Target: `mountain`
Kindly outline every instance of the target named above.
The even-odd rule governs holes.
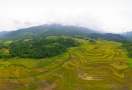
[[[0,33],[0,37],[2,35],[6,35],[4,34],[11,32],[9,31],[1,31]]]
[[[123,36],[119,34],[115,34],[109,33],[104,34],[100,31],[88,29],[88,28],[73,26],[63,26],[59,24],[53,24],[47,25],[49,24],[45,24],[43,25],[37,26],[21,29],[9,32],[5,32],[5,33],[0,35],[0,38],[3,39],[9,40],[10,39],[23,39],[30,38],[34,38],[38,37],[37,38],[41,37],[54,36],[64,35],[76,37],[82,38],[87,37],[96,38],[100,38],[110,40],[125,40],[127,39]]]
[[[128,32],[125,32],[120,35],[124,36],[129,39],[132,40],[132,31]]]
[[[108,40],[118,40],[116,41],[121,40],[127,40],[127,38],[119,34],[107,33],[103,34],[97,33],[93,33],[89,35],[91,36],[89,37],[94,38],[100,38]]]
[[[72,36],[70,35],[75,36],[85,36],[91,33],[93,33],[97,32],[96,30],[92,30],[87,28],[74,26],[63,26],[59,24],[53,24],[49,25],[45,24],[45,25],[36,26],[28,28],[21,29],[7,33],[1,36],[1,38],[8,39],[17,39],[24,38],[22,39],[27,38],[40,37],[44,36],[43,37],[47,36],[56,35],[67,35]]]

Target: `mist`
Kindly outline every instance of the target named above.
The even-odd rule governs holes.
[[[96,30],[99,30],[107,32],[118,33],[130,31],[132,30],[132,7],[131,5],[132,1],[130,0],[108,0],[110,1],[102,0],[53,0],[27,0],[9,0],[11,1],[5,0],[0,0],[0,31],[4,31],[4,30],[8,31],[23,28],[45,24],[49,24],[56,23],[64,25],[71,25],[85,27]]]

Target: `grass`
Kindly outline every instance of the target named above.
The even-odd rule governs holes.
[[[8,44],[12,43],[11,39],[10,41],[6,41],[5,40],[4,45],[10,45]]]

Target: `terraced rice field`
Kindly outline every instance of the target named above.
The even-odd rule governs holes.
[[[14,58],[11,59],[6,61],[2,60],[0,62],[0,90],[53,90],[104,90],[131,90],[132,88],[132,69],[129,68],[126,64],[127,57],[125,53],[120,49],[118,48],[122,45],[121,44],[117,42],[101,40],[96,40],[96,44],[93,44],[86,40],[79,39],[75,39],[82,43],[84,44],[78,47],[69,48],[67,52],[61,55],[52,58],[46,59],[34,60],[30,59]]]

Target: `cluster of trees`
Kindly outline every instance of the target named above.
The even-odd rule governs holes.
[[[128,57],[132,58],[132,42],[130,41],[122,41],[122,45],[124,49],[125,48],[126,49],[128,53],[127,52]]]
[[[65,39],[63,38],[53,39],[37,38],[38,39],[34,39],[27,41],[20,40],[16,41],[13,41],[9,46],[10,53],[12,57],[16,57],[16,56],[24,58],[45,58],[55,56],[60,54],[66,51],[68,49],[66,48],[77,46],[80,44],[78,42],[70,38]]]
[[[95,40],[90,39],[89,42],[93,44],[97,43],[96,42]]]
[[[9,47],[8,46],[4,44],[4,41],[0,41],[0,58],[2,58],[6,59],[11,57],[10,53],[9,52],[9,48],[8,50]]]

